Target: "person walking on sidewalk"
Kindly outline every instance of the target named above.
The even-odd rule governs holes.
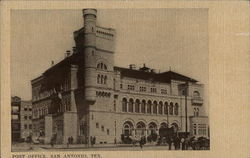
[[[142,150],[143,144],[143,138],[142,136],[139,142],[141,148]]]
[[[67,148],[69,148],[69,144],[71,143],[71,137],[68,137]]]

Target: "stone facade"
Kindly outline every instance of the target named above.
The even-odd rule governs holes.
[[[101,27],[96,25],[97,15],[97,10],[93,9],[83,9],[84,24],[83,28],[74,32],[75,46],[73,52],[60,62],[47,70],[39,77],[31,81],[32,87],[33,113],[33,131],[35,136],[40,137],[44,137],[45,142],[49,143],[50,139],[54,137],[57,143],[67,143],[69,137],[73,137],[74,143],[89,143],[91,137],[96,137],[96,143],[108,143],[121,142],[121,135],[131,135],[137,137],[148,136],[154,133],[159,134],[159,129],[173,126],[177,132],[184,132],[187,130],[191,135],[208,137],[208,118],[205,113],[204,96],[203,97],[204,86],[193,79],[172,71],[157,73],[152,69],[145,66],[136,70],[132,64],[129,69],[114,66],[115,40],[115,29]]]

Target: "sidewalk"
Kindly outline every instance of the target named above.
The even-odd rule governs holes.
[[[42,148],[47,149],[80,149],[97,148],[111,148],[128,147],[139,147],[139,144],[136,144],[135,146],[131,144],[96,144],[92,146],[90,144],[89,146],[85,144],[72,144],[68,146],[66,145],[68,144],[57,144],[53,146],[55,147],[52,147],[52,146],[48,144],[49,145],[40,145]],[[154,144],[146,144],[142,146],[146,147],[152,147],[157,145]]]

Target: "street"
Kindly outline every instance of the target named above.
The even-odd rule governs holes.
[[[45,144],[31,144],[33,145],[26,143],[17,143],[12,145],[12,150],[13,152],[30,151],[47,151],[51,150],[58,151],[132,151],[151,150],[169,150],[169,148],[166,144],[166,146],[157,146],[153,144],[148,144],[144,145],[142,149],[141,149],[139,145],[134,146],[131,144],[116,144],[118,145],[112,144],[105,144],[95,145],[91,147],[88,147],[84,144],[73,144],[68,147],[67,146],[66,144],[54,145],[54,147],[51,147],[51,145]],[[174,151],[174,147],[172,147],[173,149]]]

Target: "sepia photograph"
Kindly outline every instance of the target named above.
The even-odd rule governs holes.
[[[92,151],[99,150],[110,151],[168,150],[210,150],[210,144],[208,80],[209,55],[208,42],[208,8],[170,8],[148,9],[106,9],[84,8],[77,10],[11,10],[11,36],[11,52],[10,56],[11,68],[11,152],[34,151]]]

